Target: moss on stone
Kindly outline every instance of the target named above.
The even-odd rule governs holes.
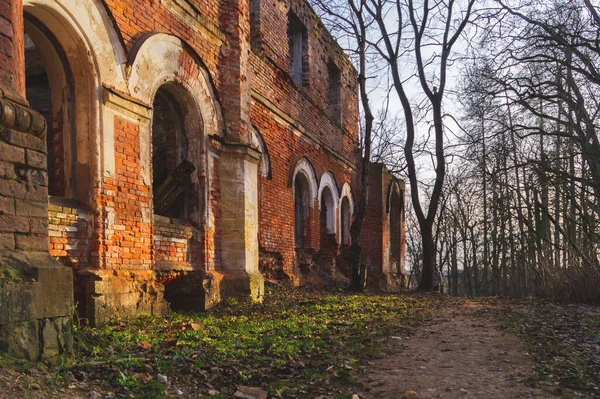
[[[21,272],[18,268],[7,265],[0,265],[0,285],[12,282],[23,282],[23,276]]]

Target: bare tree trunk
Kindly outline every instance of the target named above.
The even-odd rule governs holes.
[[[482,171],[483,205],[483,224],[484,228],[483,241],[483,278],[482,289],[484,295],[489,295],[490,291],[489,288],[489,237],[488,213],[487,184],[487,161],[485,127],[485,120],[483,116],[481,121],[482,127]]]

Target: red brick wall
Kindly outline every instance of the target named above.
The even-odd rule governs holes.
[[[363,221],[360,239],[364,262],[370,266],[368,274],[368,278],[381,274],[381,267],[383,260],[383,245],[386,241],[386,233],[384,227],[385,208],[385,192],[387,188],[383,179],[382,167],[378,164],[370,164],[369,185],[368,211]]]
[[[90,239],[92,235],[92,213],[88,210],[77,206],[74,202],[51,198],[48,207],[49,227],[49,245],[50,255],[57,258],[62,263],[73,268],[76,271],[90,267]]]
[[[331,36],[307,2],[300,0],[283,1],[263,0],[253,0],[257,5],[260,23],[257,30],[255,40],[260,43],[260,47],[254,49],[254,55],[258,55],[266,65],[260,65],[256,58],[251,61],[253,73],[253,88],[258,89],[295,119],[325,140],[331,140],[326,144],[335,145],[340,137],[339,133],[332,136],[320,131],[319,126],[328,119],[334,120],[329,110],[329,83],[328,64],[331,60],[341,72],[342,125],[350,140],[356,142],[358,138],[358,118],[356,72],[349,60]],[[308,85],[300,89],[289,75],[290,56],[287,38],[288,10],[292,10],[308,31]],[[312,121],[315,125],[307,126]],[[317,118],[315,121],[315,115],[320,113]]]
[[[259,209],[259,244],[263,252],[280,254],[283,258],[284,270],[289,273],[292,271],[294,252],[295,224],[294,201],[293,192],[290,178],[297,161],[304,156],[309,160],[314,167],[318,182],[323,174],[328,171],[334,174],[339,191],[344,182],[352,182],[354,170],[330,155],[327,150],[308,139],[293,132],[290,127],[279,123],[263,105],[254,102],[252,110],[252,122],[262,134],[269,152],[272,171],[272,179],[260,178]],[[318,202],[315,200],[310,212],[309,238],[305,242],[305,246],[316,250],[320,250],[320,218]]]
[[[164,266],[170,265],[175,266],[185,264],[190,260],[192,255],[191,251],[193,250],[190,241],[192,237],[192,227],[175,223],[155,220],[154,229],[154,259],[156,263],[163,263]]]
[[[101,258],[105,256],[104,265],[110,269],[116,268],[123,269],[148,269],[152,267],[152,248],[153,244],[151,191],[149,186],[145,184],[141,176],[139,126],[135,123],[116,117],[114,123],[115,157],[116,171],[114,179],[105,177],[101,192],[100,204],[107,213],[101,216],[97,234],[101,244],[98,252]]]
[[[382,164],[371,164],[369,178],[369,200],[368,211],[363,222],[360,240],[363,251],[363,258],[369,266],[368,279],[369,285],[377,286],[379,282],[378,278],[384,273],[396,274],[396,269],[388,270],[391,266],[389,257],[390,243],[390,223],[394,222],[390,220],[390,213],[388,213],[388,198],[393,176]],[[400,272],[404,272],[405,244],[404,208],[398,214],[398,218],[395,222],[400,223],[399,245],[400,251]],[[402,204],[405,195],[403,182],[398,182],[400,189],[400,197]],[[388,255],[388,259],[383,258]]]

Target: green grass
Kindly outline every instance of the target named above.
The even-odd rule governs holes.
[[[315,397],[314,392],[324,391],[344,398],[360,385],[356,377],[357,368],[363,361],[380,355],[387,337],[417,323],[427,315],[428,302],[423,298],[398,295],[360,295],[313,293],[275,287],[268,292],[264,304],[239,303],[233,300],[216,310],[200,314],[174,313],[167,317],[144,317],[127,322],[115,320],[100,328],[78,328],[75,332],[75,351],[74,367],[84,367],[86,363],[102,361],[118,361],[101,369],[103,380],[123,393],[137,397],[162,397],[166,389],[164,385],[145,377],[159,372],[167,375],[178,376],[178,383],[204,389],[209,385],[230,394],[237,384],[261,387],[280,397]]]

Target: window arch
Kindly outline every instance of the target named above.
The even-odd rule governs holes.
[[[337,218],[339,199],[339,195],[333,174],[330,172],[325,172],[321,178],[318,197],[321,214],[321,230],[322,234],[334,235],[337,243],[338,240],[338,233]]]
[[[48,185],[49,195],[76,199],[86,204],[89,200],[90,175],[89,164],[89,143],[90,115],[92,106],[88,97],[91,83],[88,66],[74,59],[73,53],[69,56],[59,41],[45,25],[30,14],[25,13],[24,18],[25,35],[24,39],[26,95],[32,109],[41,113],[46,119],[48,127],[46,135],[47,153]]]
[[[350,185],[346,182],[342,187],[340,198],[340,203],[339,207],[340,211],[340,234],[341,238],[340,240],[342,245],[351,245],[350,229],[354,212],[354,202],[352,194]]]
[[[261,162],[259,170],[261,176],[269,180],[272,180],[272,175],[270,159],[269,152],[263,137],[257,129],[253,127],[251,135],[251,146],[261,152]]]
[[[335,212],[336,208],[332,193],[330,187],[324,187],[324,188],[321,194],[320,206],[321,216],[321,229],[322,233],[328,235],[335,234],[336,230],[335,225]]]
[[[312,208],[314,200],[317,198],[317,185],[316,176],[309,160],[303,157],[295,165],[291,180],[294,202],[294,212],[295,228],[294,232],[295,240],[295,248],[301,248],[307,246],[307,240],[309,235],[310,217],[310,208]]]
[[[198,217],[201,213],[201,201],[203,191],[198,178],[199,161],[201,157],[203,136],[203,129],[202,118],[192,97],[186,90],[175,83],[171,82],[163,85],[157,90],[153,103],[152,132],[152,180],[155,214],[181,219],[185,219],[196,224],[200,222]]]
[[[295,229],[295,244],[296,248],[300,248],[304,247],[307,240],[308,233],[311,197],[310,192],[309,182],[304,174],[298,174],[295,179],[294,184],[294,207]]]

